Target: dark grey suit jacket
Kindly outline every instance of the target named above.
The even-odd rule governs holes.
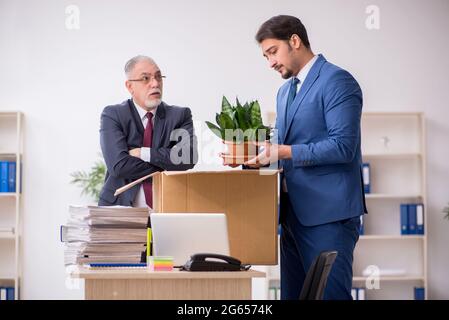
[[[197,161],[197,141],[194,133],[191,109],[168,105],[163,102],[158,106],[155,117],[155,124],[153,130],[152,146],[150,152],[150,162],[146,162],[138,158],[129,155],[129,149],[142,147],[144,130],[141,119],[131,99],[120,104],[105,107],[101,116],[100,141],[102,151],[107,167],[105,182],[100,194],[99,205],[106,206],[117,205],[132,206],[136,195],[141,185],[137,185],[116,197],[114,195],[115,190],[141,177],[157,171],[177,171],[192,169]],[[174,147],[178,154],[188,159],[186,163],[171,163],[170,154]],[[170,136],[174,129],[185,129],[188,134],[172,142]],[[188,154],[181,154],[187,150]]]

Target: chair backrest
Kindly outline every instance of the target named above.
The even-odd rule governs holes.
[[[326,286],[328,276],[330,272],[337,255],[337,251],[325,251],[320,253],[318,257],[316,257],[309,269],[306,276],[303,287],[301,291],[299,299],[302,300],[322,300]]]

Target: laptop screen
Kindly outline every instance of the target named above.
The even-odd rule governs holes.
[[[198,253],[213,253],[229,255],[229,244],[226,215],[222,213],[154,213],[150,215],[153,237],[153,250],[155,256],[172,256],[174,259],[174,265],[183,265],[189,260],[191,255]]]

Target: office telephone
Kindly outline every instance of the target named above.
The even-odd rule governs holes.
[[[191,256],[189,261],[186,262],[181,268],[181,270],[190,271],[236,271],[247,270],[252,266],[248,265],[241,264],[241,261],[233,257],[228,256],[219,254],[209,253],[199,253]]]

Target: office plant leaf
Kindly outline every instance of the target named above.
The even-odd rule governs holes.
[[[217,125],[210,122],[206,121],[207,126],[213,131],[215,135],[226,141],[235,141],[233,142],[264,140],[269,139],[270,128],[264,125],[262,119],[260,106],[257,100],[256,101],[246,102],[242,105],[238,98],[236,98],[236,105],[234,106],[230,104],[228,99],[223,95],[221,107],[221,112],[216,114],[215,118]],[[228,130],[233,130],[229,136],[225,136],[225,133],[229,134]],[[258,129],[265,130],[265,134],[262,135],[263,131],[259,133]]]
[[[103,160],[97,160],[91,168],[89,172],[81,171],[76,171],[70,174],[73,179],[69,183],[81,186],[82,190],[81,194],[90,196],[98,202],[101,189],[103,185],[105,177],[106,171],[106,166]]]

